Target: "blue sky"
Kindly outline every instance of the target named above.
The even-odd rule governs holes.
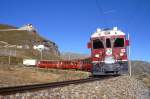
[[[67,51],[72,52],[83,53],[87,54],[91,52],[86,48],[86,45],[89,40],[90,36],[98,27],[101,28],[112,27],[116,26],[120,29],[127,33],[130,33],[131,39],[131,55],[132,59],[134,59],[150,61],[150,34],[149,30],[150,24],[150,0],[1,0],[0,7],[1,12],[0,17],[0,23],[8,24],[18,26],[18,27],[28,23],[32,23],[38,30],[42,36],[55,42],[56,42],[59,47],[60,51]]]

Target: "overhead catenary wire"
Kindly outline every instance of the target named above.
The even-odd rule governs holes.
[[[108,25],[105,17],[106,17],[104,13],[104,11],[101,5],[101,4],[100,0],[96,0],[96,6],[98,10],[99,15],[103,17],[103,19],[102,19],[105,25],[107,26]]]

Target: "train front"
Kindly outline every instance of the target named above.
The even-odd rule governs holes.
[[[92,74],[95,75],[119,74],[124,74],[128,73],[128,66],[127,49],[128,44],[129,46],[129,41],[127,40],[126,39],[125,33],[120,30],[117,29],[117,27],[112,28],[114,29],[106,29],[100,30],[102,29],[97,29],[97,31],[92,35],[89,43],[88,44],[88,48],[91,48],[92,67]]]

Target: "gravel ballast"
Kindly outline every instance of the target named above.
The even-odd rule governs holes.
[[[5,96],[0,96],[0,99],[6,99],[4,98],[11,99],[150,99],[149,92],[149,91],[144,85],[142,82],[134,78],[127,76],[117,76],[119,77],[115,77],[102,80],[98,81],[92,82],[76,85],[71,85],[63,87],[55,88],[51,89],[47,89],[34,92],[19,93],[11,95]]]

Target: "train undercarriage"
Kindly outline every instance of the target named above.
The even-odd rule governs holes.
[[[119,75],[128,74],[128,62],[127,61],[125,62],[119,62],[111,64],[107,64],[103,62],[99,63],[93,63],[92,66],[92,73],[93,77],[95,75]]]

